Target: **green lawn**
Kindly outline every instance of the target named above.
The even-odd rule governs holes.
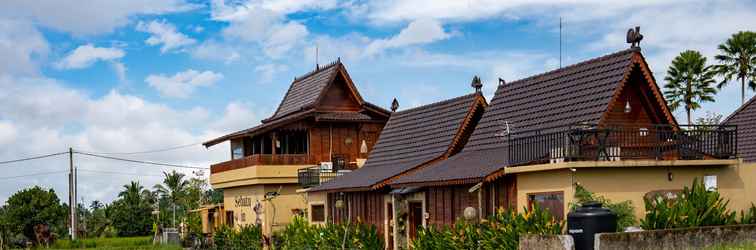
[[[146,236],[142,237],[129,237],[107,238],[92,238],[80,240],[72,242],[69,240],[59,240],[49,249],[117,249],[119,250],[134,249],[176,250],[183,249],[179,246],[175,245],[152,245],[152,236]]]
[[[707,250],[756,250],[756,242],[747,242],[745,243],[733,244],[729,244],[707,248]]]

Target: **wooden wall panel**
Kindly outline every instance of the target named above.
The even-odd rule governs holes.
[[[455,221],[463,216],[465,207],[478,207],[478,203],[477,192],[469,193],[468,191],[473,185],[462,185],[458,186],[447,186],[431,187],[427,189],[426,194],[427,207],[429,215],[428,224],[435,226],[448,226],[453,225]]]
[[[329,211],[331,216],[327,220],[334,223],[349,221],[349,214],[347,211],[351,212],[351,222],[359,222],[376,226],[378,230],[379,235],[383,235],[384,226],[384,197],[385,193],[381,192],[344,192],[343,195],[340,193],[329,193],[328,196]],[[341,209],[335,207],[336,201],[340,198],[344,200],[344,207],[340,208]]]

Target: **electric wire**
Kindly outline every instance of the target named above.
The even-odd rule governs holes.
[[[152,165],[171,167],[179,168],[198,169],[206,170],[209,168],[202,167],[183,165],[163,163],[148,161],[129,159],[117,157],[102,155],[94,154],[78,151],[74,151],[74,153],[88,156],[101,158],[120,161]]]
[[[181,145],[170,147],[159,149],[147,150],[143,151],[127,152],[100,152],[88,151],[78,150],[78,152],[83,152],[92,154],[109,155],[129,155],[146,154],[164,152],[176,150],[200,145],[203,143],[201,142],[196,142],[196,143]]]
[[[18,178],[28,177],[39,176],[56,174],[63,173],[67,173],[70,171],[65,170],[63,171],[44,172],[31,174],[24,175],[10,176],[0,177],[1,180]]]
[[[88,172],[86,173],[105,174],[123,175],[140,176],[146,176],[159,177],[163,177],[163,175],[151,174],[128,173],[121,172],[107,171],[98,170],[86,169],[85,169],[77,168],[77,171]]]
[[[6,164],[20,162],[33,160],[46,158],[60,155],[67,154],[69,153],[67,152],[59,152],[61,153],[57,153],[42,155],[29,157],[11,160],[5,161],[0,161],[0,164]]]

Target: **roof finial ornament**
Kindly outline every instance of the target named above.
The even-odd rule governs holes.
[[[507,82],[503,79],[501,78],[498,78],[499,84],[499,86],[505,85],[506,83]]]
[[[636,26],[635,29],[629,29],[627,33],[626,42],[631,44],[631,48],[634,48],[639,47],[640,43],[643,38],[643,36],[640,32],[640,26]]]
[[[391,110],[392,112],[396,112],[396,111],[399,107],[399,103],[397,99],[395,98],[394,98],[391,105]]]
[[[480,78],[476,75],[477,76],[474,76],[471,82],[471,87],[473,87],[474,88],[476,93],[481,93],[481,88],[482,90],[483,85]]]

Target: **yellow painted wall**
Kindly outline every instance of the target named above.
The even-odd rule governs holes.
[[[517,202],[520,212],[527,203],[527,194],[541,192],[563,191],[565,200],[564,205],[565,219],[569,204],[573,200],[574,190],[571,184],[573,179],[588,190],[614,201],[632,200],[638,220],[645,215],[643,196],[648,192],[658,190],[679,190],[686,186],[690,186],[695,178],[701,179],[706,175],[716,175],[718,188],[723,197],[730,200],[729,206],[732,211],[739,211],[748,207],[752,202],[756,203],[756,164],[737,163],[729,166],[675,166],[671,167],[655,166],[621,167],[595,167],[577,168],[574,173],[568,168],[556,169],[533,172],[512,173],[517,175]],[[672,181],[668,181],[667,174],[668,168],[672,175]]]
[[[307,217],[309,222],[316,224],[325,224],[325,222],[312,222],[312,215],[310,207],[313,205],[324,205],[326,222],[330,216],[327,201],[327,192],[306,192],[302,194],[304,194],[306,198],[307,202]]]
[[[257,216],[253,209],[257,201],[262,204],[263,210],[259,216],[262,221],[263,233],[269,235],[274,231],[284,228],[291,220],[294,214],[292,209],[299,209],[303,211],[306,207],[306,201],[303,193],[297,193],[296,191],[300,186],[296,184],[269,184],[267,185],[256,185],[228,188],[224,188],[224,206],[227,211],[233,211],[235,219],[235,226],[254,224]],[[251,206],[237,207],[235,200],[238,196],[252,199]],[[264,201],[265,192],[273,192],[279,191],[281,195],[269,201]]]
[[[211,174],[210,178],[210,182],[213,188],[225,188],[259,184],[274,184],[289,183],[294,184],[298,183],[297,175],[297,171],[303,168],[312,167],[312,165],[259,165],[257,166],[252,166]]]

